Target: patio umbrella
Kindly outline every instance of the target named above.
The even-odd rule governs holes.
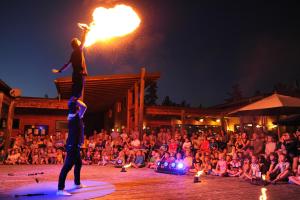
[[[233,111],[229,113],[229,116],[249,116],[253,115],[270,116],[288,115],[295,114],[300,114],[300,98],[288,96],[277,94],[276,93],[255,102]]]
[[[252,115],[259,116],[277,116],[277,120],[278,119],[280,115],[300,114],[300,98],[282,95],[276,93],[264,98],[253,103],[249,104],[230,113],[229,112],[229,116],[254,116]],[[277,129],[278,137],[280,137],[280,133],[279,128],[278,126]]]

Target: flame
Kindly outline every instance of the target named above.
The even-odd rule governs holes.
[[[100,7],[96,8],[93,13],[93,22],[89,24],[90,31],[88,32],[85,44],[85,48],[93,44],[98,41],[102,41],[107,40],[112,38],[126,35],[134,31],[139,25],[141,21],[139,17],[135,11],[129,6],[120,4],[112,8],[108,8]],[[81,24],[82,27],[85,24]]]
[[[198,171],[195,176],[198,177],[199,177],[203,174],[203,170],[199,171]]]
[[[266,193],[267,189],[265,188],[261,188],[261,194],[259,198],[259,200],[267,200],[267,196]]]
[[[131,165],[131,163],[123,166],[125,168],[129,168]]]

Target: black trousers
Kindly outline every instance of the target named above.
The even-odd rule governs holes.
[[[58,190],[63,190],[65,187],[65,182],[68,172],[72,169],[73,165],[75,165],[74,170],[74,182],[76,185],[80,185],[80,172],[82,164],[82,162],[80,154],[80,149],[79,147],[67,146],[67,155],[62,169],[61,170],[59,177]]]
[[[81,75],[73,75],[72,78],[72,96],[77,97],[75,98],[80,98],[82,96],[84,84],[85,84],[85,76]]]

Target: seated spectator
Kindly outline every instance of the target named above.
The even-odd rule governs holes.
[[[296,172],[295,176],[290,176],[289,179],[289,183],[291,183],[295,184],[300,185],[300,165],[298,162],[298,166],[297,173]]]
[[[141,150],[140,150],[136,152],[136,154],[134,162],[131,163],[134,168],[140,168],[145,167],[145,160],[144,155],[143,155]]]
[[[57,160],[56,164],[63,164],[64,161],[63,157],[63,153],[61,149],[58,149],[56,153],[56,162]]]
[[[169,152],[172,153],[176,153],[177,151],[178,146],[177,142],[173,139],[171,139],[169,145],[168,144],[169,149]]]
[[[131,141],[131,145],[133,149],[139,149],[141,144],[140,140],[139,140],[137,135],[134,134],[133,136],[133,140]]]
[[[203,165],[202,163],[204,173],[209,174],[211,174],[212,170],[212,166],[210,157],[207,155],[205,155],[204,158]]]
[[[212,174],[218,176],[226,176],[227,174],[227,163],[226,163],[224,154],[219,154],[219,159],[218,161],[215,169],[212,169]]]
[[[18,163],[19,164],[29,164],[28,159],[28,157],[25,152],[22,152],[19,158]]]
[[[193,166],[193,157],[191,155],[191,151],[189,150],[187,150],[185,155],[185,159],[184,157],[183,162],[185,166],[188,170],[192,168],[191,167]]]
[[[244,177],[249,180],[253,179],[251,178],[261,177],[260,167],[259,165],[257,156],[254,155],[251,157],[251,161],[250,168],[249,172],[244,173]]]
[[[270,153],[268,157],[268,161],[269,165],[268,169],[266,173],[266,179],[267,181],[271,181],[275,179],[276,178],[275,174],[272,175],[271,173],[277,164],[277,154],[273,152],[274,153]]]
[[[6,154],[4,150],[2,150],[4,149],[0,150],[0,164],[4,164],[6,159]]]
[[[182,146],[182,150],[185,151],[183,152],[190,151],[192,146],[191,141],[187,138],[185,138],[185,140]]]
[[[87,151],[83,153],[82,162],[83,165],[91,165],[92,163],[92,155],[91,151],[87,150]]]
[[[101,155],[100,151],[96,150],[94,153],[92,160],[93,165],[94,164],[98,164],[98,166],[101,160]]]
[[[157,166],[158,161],[160,160],[160,156],[158,152],[155,150],[154,149],[151,153],[151,156],[149,162],[147,163],[147,167],[153,169],[155,169]]]
[[[270,173],[271,174],[269,175],[276,174],[276,178],[270,183],[275,184],[279,181],[286,181],[288,177],[290,174],[290,164],[287,160],[285,155],[284,154],[280,154],[279,157],[279,161],[277,165],[275,167]]]
[[[14,150],[10,151],[10,152],[7,158],[6,164],[10,164],[13,165],[17,164],[18,161],[20,156],[20,153],[17,152],[17,150]]]
[[[110,159],[109,153],[105,150],[103,150],[102,152],[101,161],[97,164],[100,165],[101,164],[103,166],[107,165],[108,163],[109,165]]]
[[[272,153],[275,152],[276,148],[276,143],[274,142],[274,138],[270,135],[267,136],[267,141],[265,145],[265,152],[266,156],[268,156]]]
[[[56,149],[54,148],[50,148],[49,146],[48,151],[48,163],[51,164],[56,164]]]
[[[197,172],[201,170],[202,168],[202,162],[201,158],[200,153],[196,153],[195,156],[195,158],[193,160],[193,166],[191,170],[189,171],[193,172]]]
[[[125,154],[124,151],[120,151],[118,157],[116,159],[114,164],[116,168],[120,168],[125,165],[125,160],[126,162],[125,158]]]
[[[240,160],[238,159],[237,154],[233,154],[232,159],[229,163],[228,171],[228,175],[232,177],[237,177],[241,175],[243,171],[242,170],[242,164]]]

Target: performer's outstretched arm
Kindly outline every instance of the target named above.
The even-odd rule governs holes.
[[[63,65],[59,70],[55,69],[52,69],[52,72],[55,73],[60,73],[64,71],[71,66],[71,62],[69,60],[69,62]]]

